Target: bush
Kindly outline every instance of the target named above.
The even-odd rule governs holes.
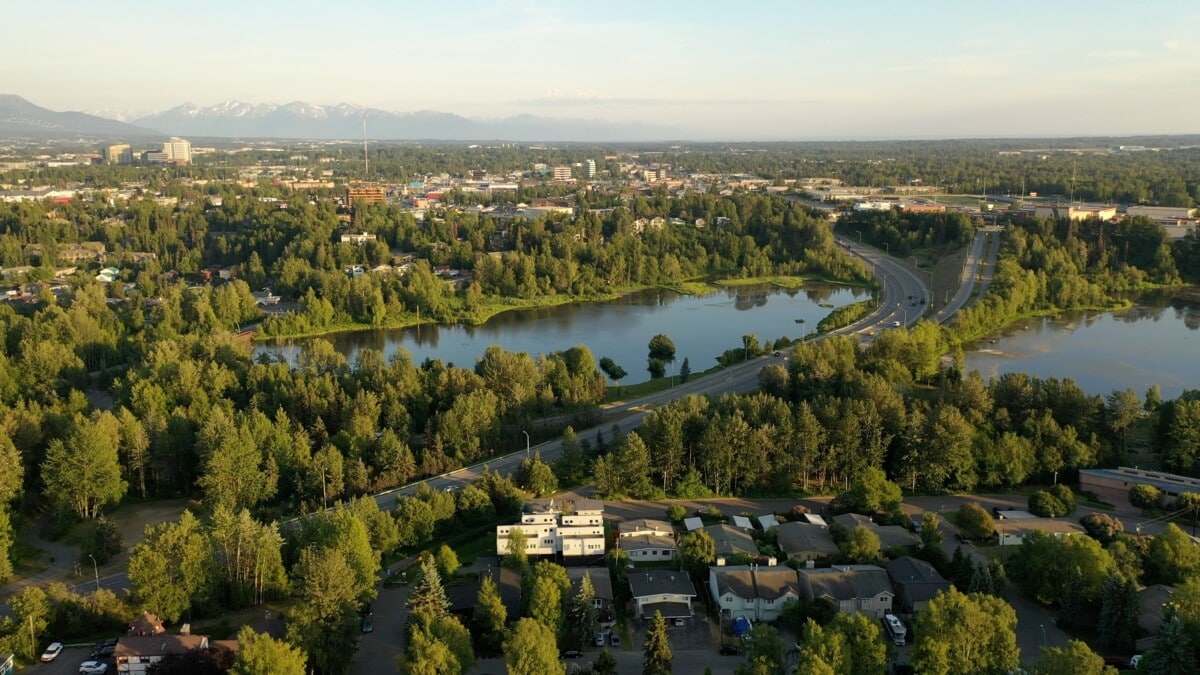
[[[1051,487],[1049,491],[1063,506],[1066,510],[1064,515],[1074,514],[1077,509],[1077,503],[1076,495],[1069,486],[1060,483]]]
[[[1046,490],[1040,490],[1029,497],[1028,504],[1028,508],[1030,512],[1038,516],[1045,517],[1052,517],[1066,515],[1066,507],[1056,497]]]
[[[1159,489],[1154,486],[1141,484],[1143,485],[1136,485],[1130,489],[1128,497],[1131,505],[1140,508],[1156,508],[1160,506],[1160,502],[1161,494]]]
[[[1080,523],[1085,529],[1088,535],[1106,545],[1116,539],[1117,535],[1124,531],[1123,523],[1114,517],[1098,513],[1091,513],[1080,519]]]
[[[667,508],[666,513],[669,520],[673,522],[681,522],[686,517],[687,513],[686,508],[678,504],[673,504]]]
[[[968,539],[977,541],[987,539],[995,533],[994,519],[989,512],[977,503],[968,503],[959,510],[956,517],[956,524],[962,536]]]

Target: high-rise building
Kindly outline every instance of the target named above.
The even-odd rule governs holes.
[[[166,155],[167,161],[179,164],[186,164],[191,162],[191,147],[189,141],[175,137],[171,137],[168,142],[163,143],[162,152]]]
[[[102,153],[105,162],[111,164],[131,164],[133,160],[130,144],[117,144],[103,148]]]
[[[556,166],[553,170],[553,179],[556,181],[567,181],[571,179],[571,170],[570,166]]]
[[[583,175],[585,179],[590,179],[595,177],[596,173],[596,162],[592,159],[586,159],[583,165]]]

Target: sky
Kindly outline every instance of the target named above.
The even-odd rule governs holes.
[[[517,114],[646,124],[678,131],[674,138],[738,140],[852,139],[1108,135],[1200,133],[1200,2],[1138,0],[960,2],[774,1],[741,2],[613,0],[591,2],[412,0],[276,1],[16,0],[0,12],[8,29],[0,45],[0,93],[17,94],[52,110],[156,112],[187,102],[206,106],[233,99],[254,103],[350,103],[395,111],[434,110],[489,120]]]

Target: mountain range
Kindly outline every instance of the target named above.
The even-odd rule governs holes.
[[[137,117],[110,111],[99,111],[95,114],[51,111],[12,94],[0,96],[0,135],[46,137],[73,135],[133,138],[170,135],[193,138],[280,138],[326,140],[363,138],[365,121],[367,138],[378,140],[480,140],[601,142],[659,140],[682,136],[685,132],[650,125],[519,115],[492,120],[476,119],[439,111],[394,112],[348,104],[325,106],[298,101],[281,105],[229,101],[205,107],[187,103],[161,112]]]

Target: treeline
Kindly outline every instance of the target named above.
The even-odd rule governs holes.
[[[903,257],[918,249],[957,249],[969,243],[974,235],[975,229],[969,216],[959,212],[933,213],[910,213],[890,210],[886,211],[853,211],[838,220],[838,230],[849,236],[861,233],[861,238],[879,248],[886,247],[889,254],[898,257]]]

